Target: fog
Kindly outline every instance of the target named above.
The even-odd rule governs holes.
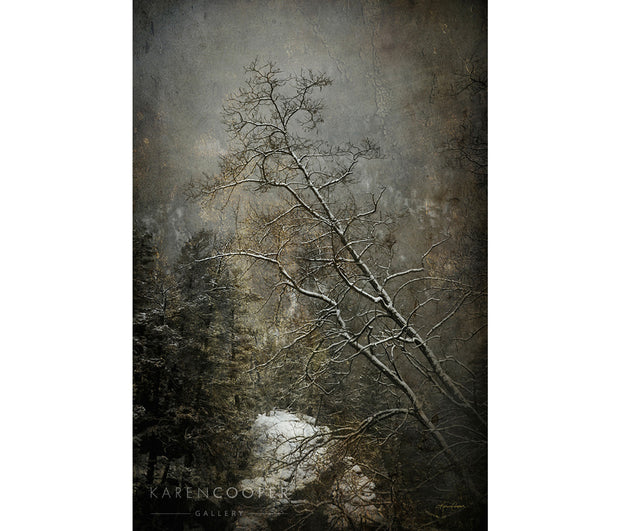
[[[486,219],[482,207],[466,209],[465,205],[484,203],[484,194],[465,171],[450,163],[445,147],[467,122],[483,123],[485,101],[458,85],[476,63],[486,61],[486,6],[485,2],[341,0],[337,1],[300,0],[136,1],[134,25],[134,216],[156,234],[163,254],[172,259],[189,235],[205,224],[212,229],[224,222],[218,213],[204,211],[184,198],[183,187],[189,180],[218,170],[218,156],[225,151],[227,139],[219,114],[227,96],[243,83],[245,66],[254,58],[274,61],[285,72],[298,72],[303,68],[327,73],[334,83],[322,92],[326,108],[324,126],[317,134],[333,143],[370,137],[380,145],[384,159],[363,167],[361,191],[387,186],[386,206],[405,215],[399,240],[412,239],[412,227],[433,234],[420,239],[420,246],[460,227],[479,232]]]

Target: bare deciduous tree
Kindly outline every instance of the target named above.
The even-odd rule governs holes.
[[[464,444],[485,445],[486,422],[484,404],[479,403],[468,376],[472,373],[463,360],[441,352],[442,333],[461,310],[485,295],[457,279],[438,277],[428,271],[427,260],[441,241],[436,242],[411,266],[402,268],[394,250],[393,219],[379,209],[383,192],[365,195],[355,191],[356,173],[366,161],[380,157],[378,146],[368,139],[356,144],[330,145],[315,134],[322,122],[323,102],[316,95],[332,82],[327,76],[308,71],[286,76],[273,64],[260,65],[255,61],[247,69],[247,83],[230,98],[223,111],[230,138],[228,153],[222,157],[220,173],[192,186],[191,194],[202,200],[242,190],[268,195],[268,200],[254,205],[248,217],[255,222],[239,234],[226,251],[203,259],[243,257],[274,269],[273,293],[305,300],[305,312],[296,321],[289,338],[273,359],[302,344],[312,344],[301,380],[329,393],[320,376],[347,372],[354,361],[364,360],[374,373],[377,388],[387,388],[394,405],[373,412],[353,427],[334,431],[334,437],[355,437],[368,432],[372,427],[396,419],[413,420],[436,441],[441,454],[461,476],[472,492],[477,492],[458,449]],[[427,408],[438,403],[449,405],[452,411],[451,424],[439,425]]]

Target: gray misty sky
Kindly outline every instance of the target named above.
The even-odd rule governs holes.
[[[452,218],[469,216],[467,224],[483,214],[465,214],[461,206],[477,188],[463,172],[446,162],[445,145],[467,122],[483,120],[485,102],[465,91],[459,93],[463,78],[476,63],[486,64],[486,3],[461,1],[355,0],[206,0],[202,1],[136,0],[134,7],[134,210],[136,219],[145,222],[161,238],[165,254],[173,255],[186,237],[204,222],[217,223],[207,214],[202,221],[197,207],[186,203],[181,188],[189,179],[218,171],[218,157],[226,148],[226,136],[219,118],[224,99],[244,82],[243,67],[256,57],[275,61],[284,72],[305,69],[326,72],[334,81],[323,93],[326,108],[324,129],[319,133],[331,142],[357,141],[369,136],[379,143],[385,158],[364,168],[366,185],[370,189],[379,184],[387,186],[390,204],[441,232]]]

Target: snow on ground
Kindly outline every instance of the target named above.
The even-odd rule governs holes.
[[[261,517],[242,516],[236,523],[236,530],[267,529],[269,521],[290,505],[303,504],[305,500],[290,500],[289,496],[317,479],[329,465],[330,447],[325,438],[331,432],[327,426],[317,426],[314,418],[281,410],[274,410],[266,414],[259,414],[252,429],[255,440],[253,448],[253,465],[250,472],[254,477],[242,480],[238,489],[247,493],[251,490],[254,496],[264,499],[267,505]],[[348,469],[333,483],[331,495],[332,503],[326,510],[332,529],[347,529],[352,521],[356,525],[372,527],[385,522],[379,510],[373,503],[375,485],[349,457],[344,459]]]
[[[269,488],[274,489],[277,497],[281,497],[282,489],[288,494],[300,489],[317,479],[327,460],[327,450],[323,436],[329,434],[329,428],[322,426],[315,426],[315,419],[281,410],[274,410],[269,413],[258,415],[252,430],[256,438],[253,450],[255,464],[252,471],[257,475],[253,478],[243,480],[240,484],[240,489],[251,489],[255,492],[268,492]]]
[[[334,483],[332,489],[332,496],[333,504],[328,507],[328,519],[332,529],[348,529],[352,521],[356,527],[364,528],[374,525],[380,525],[386,523],[380,511],[373,503],[376,497],[374,491],[375,485],[362,471],[359,465],[353,463],[352,458],[346,458],[346,462],[349,467]]]

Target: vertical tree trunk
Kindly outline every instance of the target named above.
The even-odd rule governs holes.
[[[169,470],[170,465],[170,461],[169,458],[166,462],[163,473],[162,472],[162,477],[160,481],[160,485],[163,485],[165,482],[166,481]]]
[[[152,448],[149,452],[147,467],[147,471],[146,478],[148,484],[153,484],[154,480],[155,467],[157,462],[157,454]]]

